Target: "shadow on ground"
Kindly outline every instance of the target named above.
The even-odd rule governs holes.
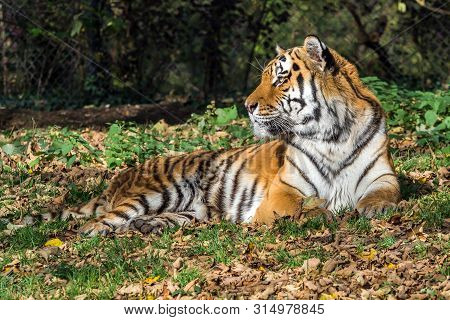
[[[432,193],[435,189],[426,183],[421,183],[414,180],[409,177],[399,173],[399,180],[400,184],[401,196],[403,200],[408,200]]]
[[[168,124],[178,124],[186,121],[195,110],[192,106],[179,102],[164,102],[159,104],[122,105],[115,107],[98,107],[69,110],[47,111],[36,111],[20,109],[13,110],[7,109],[0,109],[0,130],[12,130],[26,128],[34,128],[45,127],[50,125],[65,126],[74,128],[103,126],[116,120],[131,121],[139,123],[154,123],[164,118]]]

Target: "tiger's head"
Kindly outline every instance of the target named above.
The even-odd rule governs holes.
[[[304,45],[287,50],[277,47],[278,55],[263,70],[260,84],[247,98],[245,104],[252,122],[255,135],[259,137],[294,136],[316,140],[324,140],[330,142],[338,142],[347,139],[350,133],[350,128],[360,119],[367,118],[376,113],[381,117],[381,111],[379,103],[375,96],[362,84],[355,67],[335,51],[328,48],[317,36],[308,36],[304,41]]]

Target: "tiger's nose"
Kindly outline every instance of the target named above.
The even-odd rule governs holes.
[[[257,102],[255,103],[246,103],[246,107],[249,113],[249,114],[253,114],[253,113],[256,109],[258,107],[258,103]]]

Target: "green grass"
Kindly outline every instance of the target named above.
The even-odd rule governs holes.
[[[437,228],[442,226],[444,219],[450,218],[450,193],[447,189],[445,192],[436,192],[432,194],[423,197],[417,201],[420,207],[420,219],[426,222],[427,226]]]
[[[366,233],[370,231],[371,229],[370,219],[369,219],[365,217],[355,217],[357,218],[352,218],[348,221],[348,225],[349,229],[354,231],[358,233]]]
[[[379,240],[377,244],[378,248],[383,249],[388,249],[395,244],[396,240],[395,238],[391,236],[387,236]]]
[[[312,258],[317,258],[321,260],[321,261],[325,261],[327,256],[323,248],[319,246],[320,247],[304,250],[294,250],[294,252],[290,252],[284,249],[280,249],[275,252],[274,256],[277,261],[281,263],[284,267],[291,268],[302,266],[305,260]]]
[[[63,230],[67,227],[67,223],[63,221],[57,221],[59,220],[48,223],[42,223],[36,226],[28,226],[18,229],[11,235],[0,234],[0,241],[11,251],[17,251],[36,248],[40,247],[51,237],[55,235],[59,232]]]
[[[235,241],[241,237],[242,227],[228,222],[222,222],[216,225],[209,225],[205,228],[194,231],[191,235],[192,244],[186,252],[187,256],[193,256],[206,255],[211,256],[215,262],[229,264],[234,258],[240,254]]]
[[[335,221],[329,222],[324,214],[319,215],[307,219],[305,223],[299,224],[299,223],[288,218],[283,218],[276,221],[275,226],[275,231],[278,233],[283,235],[286,239],[290,237],[303,237],[307,236],[310,231],[314,231],[319,230],[323,228],[329,228],[333,232],[337,229],[337,225]]]
[[[427,252],[427,246],[423,243],[419,241],[418,241],[414,244],[413,249],[413,251],[417,257],[418,259],[423,258],[426,256]]]
[[[185,268],[179,272],[175,278],[175,280],[179,285],[182,289],[184,287],[190,282],[201,277],[201,275],[200,271],[196,268]]]

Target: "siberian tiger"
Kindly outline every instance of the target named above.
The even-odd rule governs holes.
[[[97,216],[81,228],[80,232],[86,235],[105,234],[121,230],[132,229],[147,233],[159,233],[164,228],[217,218],[240,222],[256,222],[270,224],[278,216],[297,216],[301,213],[302,199],[312,196],[324,199],[323,206],[331,211],[345,207],[356,208],[361,215],[372,217],[377,213],[395,206],[399,199],[399,186],[388,149],[388,140],[385,127],[385,117],[379,102],[372,92],[362,84],[355,67],[335,51],[329,48],[315,36],[308,36],[302,46],[286,50],[277,47],[278,55],[264,69],[260,83],[245,103],[256,137],[275,139],[266,143],[222,151],[200,151],[178,156],[153,158],[138,166],[124,171],[115,178],[104,193],[80,208],[64,210],[63,217],[80,217]]]

